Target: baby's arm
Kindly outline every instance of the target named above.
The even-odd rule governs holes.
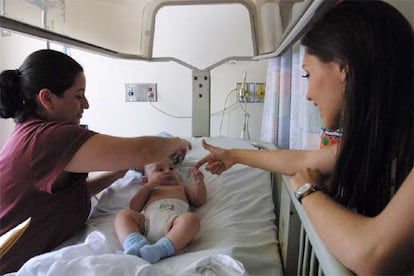
[[[145,183],[133,197],[131,200],[129,205],[130,209],[137,210],[135,211],[141,212],[151,195],[151,193],[154,188],[155,187],[160,185],[160,182],[156,180],[150,181],[152,182],[147,182],[148,180],[144,175],[143,179],[144,183]]]
[[[194,185],[188,186],[190,185],[185,185],[185,190],[191,204],[197,207],[201,206],[202,205],[206,202],[207,197],[207,193],[206,188],[204,181],[204,176],[200,170],[196,168],[192,168],[192,174]]]
[[[130,209],[140,212],[142,210],[146,203],[148,198],[151,193],[152,188],[151,188],[146,185],[144,185],[133,197],[131,200],[129,205]]]

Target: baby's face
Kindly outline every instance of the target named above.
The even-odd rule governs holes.
[[[145,174],[150,182],[152,181],[156,181],[160,182],[161,185],[178,185],[177,180],[178,178],[172,162],[170,159],[165,159],[160,161],[159,161],[149,164],[145,167]]]

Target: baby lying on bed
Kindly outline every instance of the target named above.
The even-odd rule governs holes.
[[[116,216],[114,223],[117,236],[123,247],[126,254],[139,256],[151,263],[157,263],[160,259],[174,255],[180,250],[190,243],[199,230],[200,226],[200,220],[197,214],[190,212],[190,205],[198,207],[205,203],[206,199],[206,187],[204,181],[204,175],[197,169],[192,169],[193,185],[184,185],[177,174],[170,159],[165,159],[160,161],[146,165],[144,168],[144,175],[142,178],[143,186],[134,196],[130,202],[130,209],[126,209],[119,212]]]

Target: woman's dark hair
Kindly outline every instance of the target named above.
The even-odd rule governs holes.
[[[407,20],[392,6],[381,1],[343,1],[323,15],[302,39],[306,52],[317,57],[323,62],[337,62],[347,70],[345,91],[343,131],[337,163],[330,180],[328,189],[330,194],[343,204],[365,215],[373,216],[379,213],[389,201],[394,191],[398,189],[413,167],[414,141],[413,106],[414,102],[413,93],[413,30]]]
[[[63,92],[72,86],[77,75],[84,70],[82,66],[66,54],[53,50],[39,50],[29,55],[24,61],[20,68],[15,70],[5,70],[0,75],[0,116],[3,118],[13,118],[17,122],[22,122],[28,118],[34,111],[36,107],[36,96],[42,88],[46,88],[59,97],[63,97]]]

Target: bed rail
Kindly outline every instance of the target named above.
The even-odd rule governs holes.
[[[333,275],[337,276],[348,275],[354,275],[351,271],[346,268],[329,250],[316,232],[301,204],[296,199],[290,188],[289,177],[277,174],[272,174],[273,196],[273,200],[275,204],[275,210],[276,218],[275,224],[278,225],[278,232],[279,248],[285,275]],[[259,150],[266,149],[278,149],[272,144],[267,142],[250,140],[249,142]]]
[[[301,204],[295,199],[294,195],[289,186],[289,177],[276,175],[275,188],[276,192],[275,199],[279,204],[276,204],[277,214],[279,214],[279,222],[278,220],[279,230],[280,252],[284,267],[285,275],[353,275],[353,273],[344,266],[329,250],[325,245],[316,232]]]

